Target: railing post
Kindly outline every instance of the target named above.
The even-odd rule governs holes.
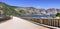
[[[58,21],[58,27],[60,27],[60,18]]]
[[[44,19],[40,19],[40,23],[42,24],[42,20]]]

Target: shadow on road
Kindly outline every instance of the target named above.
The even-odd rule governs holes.
[[[2,23],[11,19],[11,17],[9,16],[0,16],[0,23]]]

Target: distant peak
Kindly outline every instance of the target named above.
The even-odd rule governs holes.
[[[4,2],[0,2],[0,4],[6,4]]]
[[[2,7],[6,4],[4,2],[0,2],[0,8],[4,8]]]

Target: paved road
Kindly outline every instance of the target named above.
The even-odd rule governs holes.
[[[41,26],[39,26],[37,25],[32,23],[20,18],[16,17],[13,16],[13,19],[12,19],[0,24],[0,29],[49,29]]]

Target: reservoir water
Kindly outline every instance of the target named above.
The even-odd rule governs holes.
[[[50,14],[52,15],[25,15],[21,17],[27,17],[38,18],[55,18],[57,16],[54,14]]]

